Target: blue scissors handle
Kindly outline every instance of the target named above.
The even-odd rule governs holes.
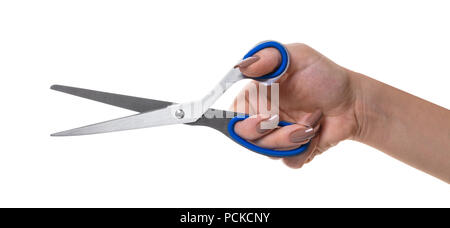
[[[247,141],[238,135],[236,133],[234,129],[235,125],[238,121],[246,120],[249,116],[247,115],[243,116],[239,116],[239,115],[230,120],[230,121],[228,125],[228,132],[230,136],[234,141],[243,146],[255,152],[269,156],[278,157],[283,157],[292,156],[300,154],[305,151],[308,147],[310,143],[305,144],[295,149],[283,151],[269,149],[257,146]],[[292,123],[281,121],[277,125],[281,127],[285,126],[292,125]]]
[[[271,79],[282,76],[286,71],[289,65],[289,57],[288,53],[286,49],[282,44],[275,41],[266,41],[257,45],[253,48],[245,55],[243,59],[247,58],[252,56],[259,51],[266,48],[275,48],[280,52],[281,58],[281,62],[277,69],[272,72],[262,76],[253,78],[251,79],[264,80]]]

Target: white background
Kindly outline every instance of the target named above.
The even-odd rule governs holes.
[[[450,207],[450,188],[448,184],[397,161],[381,152],[353,141],[342,142],[299,170],[288,169],[282,163],[248,151],[210,128],[184,126],[171,126],[83,137],[51,138],[50,133],[127,115],[131,112],[53,91],[48,88],[54,83],[178,102],[197,99],[207,92],[248,49],[261,40],[274,39],[285,43],[298,42],[307,43],[341,65],[362,73],[445,107],[450,108],[450,61],[450,4],[446,1],[378,1],[371,3],[359,1],[280,1],[88,1],[1,1],[0,6],[0,78],[1,82],[0,207],[388,207]],[[235,95],[246,82],[242,82],[226,94],[214,107],[226,109]]]

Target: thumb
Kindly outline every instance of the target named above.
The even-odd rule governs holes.
[[[270,73],[274,71],[279,65],[281,61],[281,56],[277,49],[273,48],[265,48],[256,53],[251,57],[246,58],[236,65],[245,76],[252,77],[257,77],[265,75]]]

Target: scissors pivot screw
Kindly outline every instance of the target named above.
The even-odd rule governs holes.
[[[176,109],[175,115],[178,119],[182,119],[183,118],[185,114],[183,110],[182,109],[178,109],[177,111]]]

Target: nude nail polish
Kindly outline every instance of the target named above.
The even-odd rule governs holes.
[[[314,129],[312,128],[303,129],[305,128],[301,128],[294,131],[290,134],[290,141],[294,143],[297,143],[309,140],[310,139],[315,136]]]
[[[246,58],[242,60],[237,64],[236,64],[234,68],[240,67],[238,68],[244,68],[249,66],[258,61],[261,58],[258,56],[253,56]]]

